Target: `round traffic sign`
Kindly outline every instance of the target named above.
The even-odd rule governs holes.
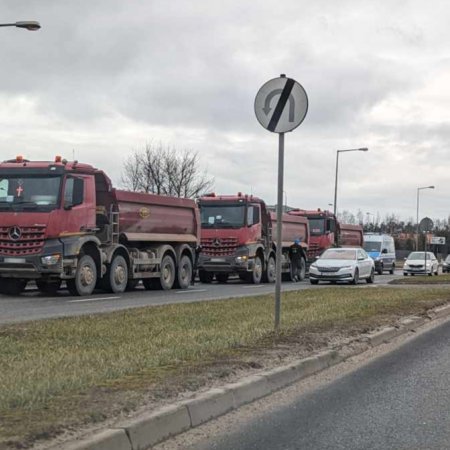
[[[430,218],[426,217],[422,219],[419,224],[419,230],[422,232],[427,232],[432,231],[434,225],[432,220]]]
[[[259,90],[256,96],[254,106],[255,112],[257,119],[262,126],[272,132],[281,133],[292,131],[300,125],[305,118],[308,108],[308,99],[305,89],[296,81],[283,75],[265,83]]]

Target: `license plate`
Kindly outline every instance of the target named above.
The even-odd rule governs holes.
[[[11,263],[16,264],[25,263],[25,258],[11,258],[7,257],[9,258],[4,258],[4,262],[7,263]]]
[[[225,259],[223,258],[211,258],[211,260],[209,261],[214,262],[225,262]]]

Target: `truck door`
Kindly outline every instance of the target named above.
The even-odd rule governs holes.
[[[76,233],[89,231],[95,228],[95,200],[93,190],[88,188],[93,186],[93,179],[91,176],[77,175],[68,175],[65,179],[63,190],[62,206],[63,212],[61,215],[60,228],[62,234],[67,233]]]

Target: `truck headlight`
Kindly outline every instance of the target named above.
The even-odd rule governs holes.
[[[55,265],[59,262],[61,258],[61,254],[55,254],[53,255],[41,257],[41,263],[44,265],[48,266]]]
[[[242,256],[237,256],[235,259],[236,263],[241,264],[246,263],[248,259],[248,255],[240,255]]]

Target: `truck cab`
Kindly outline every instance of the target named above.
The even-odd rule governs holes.
[[[201,282],[211,282],[215,274],[217,281],[226,282],[230,273],[236,273],[243,279],[249,279],[259,284],[263,276],[264,263],[267,259],[267,250],[270,246],[271,234],[270,219],[264,202],[259,198],[238,193],[237,195],[219,195],[211,194],[201,197],[199,201],[201,224],[201,251],[198,264],[199,274]]]

